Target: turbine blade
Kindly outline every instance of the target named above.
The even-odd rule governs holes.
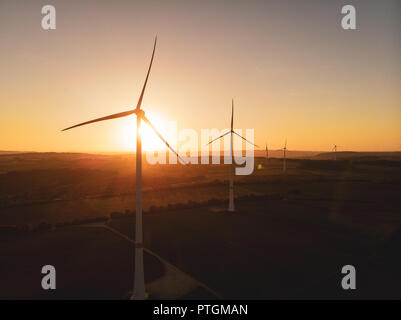
[[[157,135],[166,145],[186,166],[187,164],[183,158],[179,156],[179,155],[169,144],[158,131],[154,126],[146,117],[147,116],[142,116],[143,121],[145,121],[154,131]]]
[[[208,143],[207,142],[206,146],[223,137],[231,132],[232,131],[229,131],[220,136],[212,140]]]
[[[141,94],[137,104],[136,109],[140,109],[141,107],[142,102],[143,98],[147,83],[148,79],[151,69],[154,57],[156,47],[157,39],[157,35],[155,38],[153,50],[151,59],[150,63],[146,77]]]
[[[85,125],[96,122],[108,120],[118,118],[124,117],[135,113],[138,112],[135,110],[132,110],[128,111],[115,114],[100,118],[92,120],[75,125],[64,129],[61,131],[64,131],[77,127]]]
[[[286,150],[287,142],[287,138],[285,141],[285,147],[284,147]]]
[[[234,107],[234,103],[232,98],[232,110],[231,125],[231,131],[233,131],[233,121]]]
[[[247,142],[253,145],[254,146],[259,148],[259,146],[255,144],[254,143],[249,141],[234,131],[232,132]]]

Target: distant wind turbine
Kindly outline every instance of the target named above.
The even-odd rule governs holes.
[[[283,171],[285,174],[286,170],[286,158],[287,144],[287,140],[286,138],[285,143],[283,150]]]
[[[334,146],[332,150],[333,152],[334,150],[334,160],[337,160],[337,148],[341,146],[335,145]]]
[[[268,147],[266,142],[266,150],[265,148],[266,152],[266,160],[268,160]]]
[[[234,200],[233,179],[234,170],[233,163],[234,165],[233,149],[233,134],[237,135],[238,136],[247,142],[254,146],[259,147],[246,139],[234,131],[233,126],[233,125],[234,103],[232,98],[232,108],[231,125],[231,130],[218,137],[214,139],[207,144],[208,145],[221,138],[227,135],[228,134],[230,134],[230,156],[231,160],[230,165],[230,169],[229,190],[229,205],[228,210],[229,212],[233,212],[235,211],[234,206]]]
[[[142,300],[145,298],[144,269],[143,264],[143,244],[142,221],[142,150],[140,129],[142,120],[150,126],[157,135],[176,156],[184,163],[186,163],[168,143],[145,115],[145,112],[141,108],[142,102],[148,79],[152,65],[156,47],[157,38],[156,36],[150,63],[142,90],[136,108],[131,110],[84,122],[67,128],[62,130],[63,131],[96,122],[128,116],[134,114],[137,116],[136,136],[136,222],[135,245],[135,269],[133,294],[132,298]]]

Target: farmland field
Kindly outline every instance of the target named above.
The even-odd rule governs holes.
[[[235,177],[236,214],[226,212],[228,189],[226,165],[153,166],[144,165],[144,235],[145,247],[224,298],[340,298],[375,297],[401,298],[398,284],[401,277],[393,269],[399,262],[398,254],[400,246],[397,236],[401,225],[401,163],[396,159],[342,159],[337,161],[304,159],[288,159],[288,173],[282,174],[282,160],[257,158],[253,175]],[[135,165],[131,155],[30,154],[0,155],[0,197],[2,225],[0,229],[1,279],[7,290],[0,293],[3,298],[23,297],[44,298],[126,298],[132,285],[133,269],[133,247],[126,241],[101,228],[90,228],[91,219],[100,218],[98,224],[107,226],[132,239],[134,234],[135,182]],[[58,274],[65,274],[60,280],[60,291],[54,296],[38,289],[39,266],[51,262],[57,265]],[[346,264],[354,265],[360,272],[358,292],[353,294],[340,291],[341,267]],[[163,263],[150,255],[144,255],[147,283],[164,275]]]

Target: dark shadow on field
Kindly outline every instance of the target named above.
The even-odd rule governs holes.
[[[343,290],[340,285],[343,275],[339,273],[304,291],[304,296],[313,299],[319,298],[336,299],[401,299],[401,277],[400,273],[401,267],[401,227],[387,239],[382,246],[378,247],[373,254],[364,261],[354,265],[357,271],[356,282],[356,290]]]
[[[122,299],[128,291],[132,290],[133,280],[134,250],[131,243],[104,229],[79,227],[67,227],[62,229],[13,237],[3,238],[0,244],[0,299]],[[144,253],[144,263],[146,267],[145,281],[149,282],[158,278],[163,274],[163,266],[154,256]],[[41,270],[45,264],[53,265],[56,269],[56,290],[43,290],[41,286],[42,275]]]
[[[369,263],[373,254],[380,251],[383,244],[387,241],[385,236],[340,220],[336,221],[330,213],[330,206],[326,203],[309,203],[293,200],[267,200],[237,201],[237,213],[232,214],[211,207],[197,208],[190,210],[174,210],[166,212],[148,214],[144,216],[145,236],[145,246],[156,252],[169,262],[222,294],[224,298],[241,299],[337,298],[341,280],[341,267],[348,264],[355,265],[362,275]],[[367,291],[365,296],[372,297],[389,296],[400,299],[399,291],[391,291],[394,281],[390,279],[371,296]],[[124,218],[110,222],[111,226],[126,233],[133,228],[133,219]],[[337,280],[327,286],[326,291],[312,290],[333,277]],[[366,281],[372,282],[374,275]],[[361,284],[359,291],[364,290]]]

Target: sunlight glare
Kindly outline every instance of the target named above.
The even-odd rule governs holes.
[[[136,151],[136,124],[137,120],[135,115],[126,118],[122,121],[120,129],[117,135],[117,141],[120,147],[124,151]],[[165,150],[165,145],[160,139],[154,132],[150,126],[142,121],[141,129],[142,143],[142,150],[147,151]],[[152,123],[161,134],[164,138],[168,139],[168,121],[159,114],[154,112],[146,112],[146,116]]]

